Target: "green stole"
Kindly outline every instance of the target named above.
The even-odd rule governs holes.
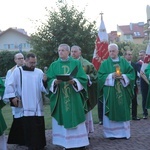
[[[104,95],[105,101],[105,115],[108,116],[109,119],[113,121],[126,121],[130,120],[130,105],[133,97],[134,91],[133,92],[134,87],[135,77],[135,73],[133,67],[123,58],[119,57],[119,61],[114,63],[110,57],[107,60],[103,61],[103,62],[100,67],[98,73],[98,92],[100,100],[102,101]],[[117,64],[119,65],[121,69],[121,73],[126,75],[130,81],[129,85],[127,87],[123,87],[122,82],[121,84],[120,79],[116,79],[115,81],[115,85],[113,86],[105,86],[104,84],[109,74],[115,72],[115,65]]]
[[[82,91],[78,92],[75,91],[72,86],[66,82],[62,82],[57,86],[58,88],[56,92],[57,93],[54,93],[50,92],[49,94],[50,102],[51,114],[57,121],[59,125],[63,125],[66,128],[73,128],[77,126],[79,124],[85,121],[85,112],[86,114],[88,110],[87,107],[87,102],[86,102],[88,97],[87,96],[87,77],[81,65],[80,61],[74,59],[70,57],[69,58],[67,61],[63,61],[59,59],[51,64],[47,72],[48,82],[48,87],[49,89],[54,79],[56,79],[56,75],[63,74],[71,73],[71,72],[76,66],[78,67],[78,71],[75,77],[80,82],[84,89]]]
[[[2,107],[6,105],[5,104],[1,99],[0,101],[0,137],[3,133],[5,129],[6,130],[7,127],[4,119],[1,111]],[[0,77],[0,96],[3,97],[4,90],[5,88],[4,87],[4,83]]]

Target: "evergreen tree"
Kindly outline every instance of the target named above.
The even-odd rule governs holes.
[[[41,69],[45,66],[49,66],[52,62],[58,58],[57,49],[59,45],[60,44],[65,43],[71,45],[69,46],[78,45],[82,48],[82,53],[85,58],[91,61],[93,54],[93,53],[95,46],[95,42],[97,31],[95,28],[95,22],[90,23],[84,16],[84,11],[79,12],[74,6],[70,6],[65,3],[58,3],[57,6],[57,10],[55,9],[47,10],[48,14],[48,18],[47,23],[42,25],[38,28],[37,32],[31,35],[31,40],[30,42],[33,47],[33,52],[37,54],[38,60],[38,65]]]

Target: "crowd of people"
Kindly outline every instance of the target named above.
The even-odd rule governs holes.
[[[1,150],[7,150],[7,144],[16,144],[26,146],[30,150],[44,150],[46,143],[45,131],[44,112],[42,96],[43,92],[50,100],[50,106],[52,121],[52,144],[61,146],[65,150],[80,150],[85,149],[90,143],[89,133],[94,132],[92,113],[92,109],[98,104],[98,114],[100,125],[103,125],[103,134],[104,138],[113,139],[123,138],[128,139],[131,137],[130,130],[130,120],[140,121],[137,110],[138,105],[137,100],[138,87],[137,84],[137,79],[140,79],[140,87],[142,98],[143,119],[148,119],[148,113],[147,109],[150,108],[150,90],[149,86],[144,79],[140,76],[141,72],[141,68],[146,54],[144,50],[139,52],[139,61],[135,63],[132,60],[132,51],[129,50],[125,51],[124,56],[120,56],[117,44],[111,43],[108,47],[109,57],[101,63],[99,70],[97,71],[92,63],[82,57],[82,51],[80,47],[76,45],[71,47],[67,44],[60,44],[58,47],[58,54],[59,58],[50,65],[46,73],[36,67],[37,61],[37,56],[33,53],[28,53],[24,59],[23,53],[17,53],[14,58],[16,65],[7,72],[5,83],[0,78],[0,140]],[[1,110],[8,102],[12,108],[12,113],[13,121],[8,136],[8,140],[5,139],[5,131],[7,127],[5,120],[2,114]],[[150,65],[149,64],[144,73],[150,81],[149,75],[150,73]],[[132,112],[129,111],[132,107]]]

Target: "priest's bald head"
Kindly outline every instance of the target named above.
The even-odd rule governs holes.
[[[23,66],[24,64],[24,57],[22,53],[18,53],[14,55],[14,60],[17,66]]]
[[[70,46],[67,44],[60,44],[58,48],[59,59],[60,57],[63,61],[64,60],[68,59],[68,57],[70,53]]]
[[[112,43],[108,45],[108,49],[109,55],[112,59],[114,59],[118,58],[119,49],[118,51],[118,45],[114,43]]]

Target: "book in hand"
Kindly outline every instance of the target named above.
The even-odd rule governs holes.
[[[70,74],[62,74],[56,75],[57,80],[67,81],[72,80],[77,73],[78,70],[77,65]]]

